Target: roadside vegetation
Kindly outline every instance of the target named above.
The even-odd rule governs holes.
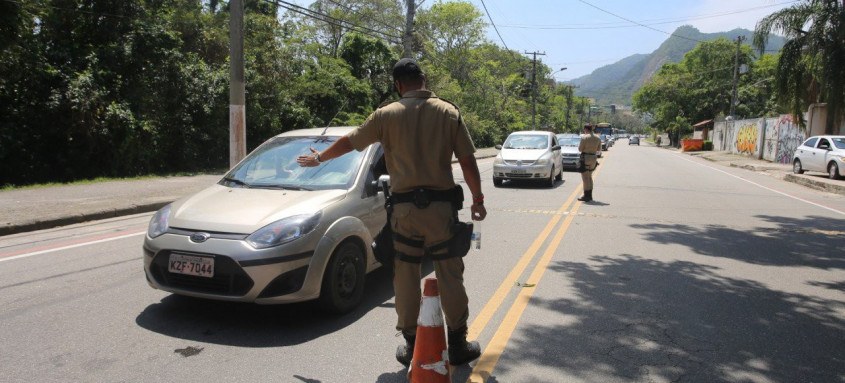
[[[803,115],[812,103],[825,103],[832,112],[827,114],[826,132],[833,135],[845,115],[845,38],[845,3],[832,0],[804,0],[768,16],[757,24],[751,46],[741,45],[738,52],[734,42],[724,38],[700,43],[678,63],[666,64],[633,95],[633,108],[649,117],[652,128],[657,132],[667,132],[674,141],[692,133],[692,125],[705,120],[730,116],[736,119],[774,116],[787,113],[792,114],[804,126]],[[786,40],[782,50],[775,54],[764,50],[771,35],[783,35]]]
[[[0,186],[200,171],[227,167],[229,151],[229,14],[227,1],[202,0],[34,0],[26,1],[0,1],[0,164]],[[294,129],[332,125],[358,125],[380,104],[396,99],[389,76],[393,64],[402,54],[401,36],[406,16],[402,0],[319,0],[306,9],[262,0],[245,0],[245,58],[247,147],[249,151],[272,135]],[[430,89],[459,106],[478,147],[492,147],[512,131],[532,128],[532,61],[528,57],[485,40],[484,14],[467,1],[437,3],[417,11],[413,53],[428,73]],[[586,103],[550,78],[552,70],[538,62],[536,73],[536,128],[560,131],[577,131],[578,109]]]

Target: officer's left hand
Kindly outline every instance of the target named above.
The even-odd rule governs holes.
[[[313,154],[308,156],[302,155],[304,156],[298,156],[296,162],[302,167],[312,167],[317,166],[321,163],[316,159],[316,154],[319,152],[313,148],[309,148]]]
[[[480,221],[484,220],[487,214],[486,209],[483,204],[474,204],[471,206],[472,220],[476,221]]]

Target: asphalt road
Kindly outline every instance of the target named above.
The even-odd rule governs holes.
[[[605,153],[596,175],[595,203],[583,204],[574,200],[580,193],[580,174],[569,171],[553,188],[530,184],[508,184],[494,189],[491,178],[492,159],[480,160],[489,215],[481,225],[482,249],[466,256],[466,283],[470,296],[470,337],[479,339],[485,352],[477,363],[452,370],[452,381],[525,382],[844,382],[845,370],[845,197],[813,190],[744,169],[728,168],[654,147],[627,146],[623,140]],[[136,382],[272,381],[277,382],[403,382],[407,371],[392,358],[397,343],[392,289],[388,274],[378,270],[367,279],[367,299],[358,310],[341,317],[327,316],[305,304],[272,307],[194,300],[148,288],[142,272],[141,245],[149,213],[0,238],[0,334],[5,350],[0,356],[1,382],[131,381]]]

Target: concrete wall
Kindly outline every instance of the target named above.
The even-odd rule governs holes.
[[[807,136],[789,114],[780,117],[718,122],[714,125],[713,140],[714,150],[726,151],[780,163],[790,163],[796,148],[804,141]]]

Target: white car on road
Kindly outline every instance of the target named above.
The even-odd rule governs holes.
[[[829,179],[840,179],[842,170],[845,169],[845,136],[836,136],[825,135],[810,137],[796,149],[793,159],[793,172],[800,175],[806,171],[810,171],[827,172]]]
[[[493,173],[494,186],[500,186],[504,180],[537,180],[544,181],[548,187],[553,187],[556,180],[562,180],[561,148],[554,133],[546,131],[521,131],[511,133],[502,145],[495,145],[501,151],[494,160]]]

